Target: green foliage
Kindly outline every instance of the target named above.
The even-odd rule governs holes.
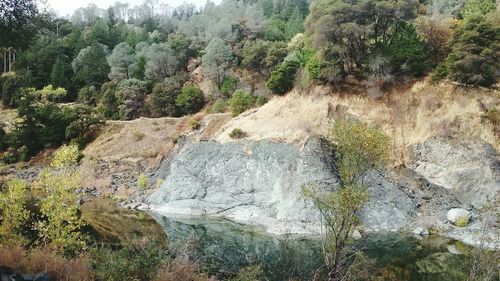
[[[229,137],[233,139],[237,139],[244,138],[247,136],[247,133],[242,130],[238,128],[234,128],[229,134]]]
[[[108,54],[109,50],[107,46],[100,44],[95,43],[83,49],[78,53],[77,57],[73,60],[72,65],[73,70],[75,74],[75,80],[79,83],[83,85],[100,87],[106,80],[109,72],[109,66],[107,62],[106,58]]]
[[[153,280],[160,265],[171,257],[164,246],[159,243],[144,240],[142,241],[134,241],[133,243],[126,245],[121,249],[115,250],[109,247],[95,248],[90,251],[90,261],[96,280],[114,281],[133,280],[148,281]]]
[[[116,91],[117,85],[116,81],[112,81],[103,84],[101,88],[101,97],[99,105],[99,110],[102,114],[104,118],[109,119],[119,119],[118,111],[117,106],[118,108],[118,101],[115,93]]]
[[[293,88],[295,82],[296,76],[296,72],[301,63],[295,60],[285,60],[282,64],[277,67],[271,74],[270,78],[267,80],[266,85],[273,93],[278,94],[283,94],[287,92]]]
[[[233,93],[237,88],[240,82],[238,77],[230,76],[225,76],[222,82],[222,84],[220,88],[220,92],[225,96],[231,96]]]
[[[227,106],[225,101],[221,99],[217,99],[212,106],[211,112],[214,113],[221,113],[225,112]]]
[[[131,120],[139,117],[143,113],[144,109],[144,100],[146,96],[147,92],[147,86],[146,82],[135,79],[128,79],[120,82],[117,87],[115,94],[117,98],[118,104],[118,112],[120,119],[125,120]]]
[[[156,84],[154,87],[149,100],[149,111],[153,117],[172,116],[179,116],[181,112],[180,111],[175,102],[181,91],[181,88],[184,81],[181,77],[173,77],[165,79],[165,82]]]
[[[286,57],[287,53],[287,46],[282,42],[275,42],[259,40],[254,41],[246,41],[242,51],[243,56],[242,61],[242,66],[248,69],[264,73],[264,74],[268,73]]]
[[[405,0],[401,1],[393,0],[381,1],[375,0],[357,1],[339,0],[335,1],[325,0],[316,0],[311,3],[311,11],[305,23],[306,34],[312,42],[313,47],[318,48],[324,57],[326,52],[333,52],[341,66],[341,70],[347,75],[364,71],[364,64],[368,56],[377,53],[381,45],[386,45],[391,42],[395,31],[397,31],[402,22],[414,19],[416,16],[417,2],[412,0]]]
[[[234,61],[234,56],[231,50],[222,39],[216,37],[211,40],[205,49],[205,53],[202,57],[202,63],[204,75],[215,82],[219,88],[220,88],[227,69],[233,65]]]
[[[35,94],[36,94],[40,95],[41,101],[45,103],[54,102],[59,102],[67,96],[67,92],[66,89],[62,88],[55,88],[51,85],[49,84],[42,89],[35,92]]]
[[[308,74],[311,79],[319,80],[321,77],[321,73],[322,63],[320,59],[316,56],[311,56],[307,62],[305,66],[305,68]]]
[[[18,106],[21,95],[21,88],[23,85],[23,79],[19,76],[14,73],[8,73],[1,76],[2,83],[1,96],[2,103],[7,106],[14,107]]]
[[[52,70],[50,76],[50,84],[54,86],[55,87],[68,88],[70,85],[70,79],[72,72],[71,64],[65,59],[64,59],[62,55],[58,56],[57,56],[56,60],[53,66],[52,65]]]
[[[183,114],[190,114],[195,113],[202,109],[205,103],[205,99],[203,93],[197,86],[189,85],[182,87],[181,92],[177,97],[175,103],[180,110]]]
[[[490,12],[495,10],[496,8],[496,1],[494,0],[466,0],[463,9],[461,12],[461,14],[464,18],[468,18],[475,15],[485,15]]]
[[[267,103],[268,100],[267,97],[263,96],[257,96],[257,98],[255,100],[255,105],[259,107],[262,106]]]
[[[364,187],[366,174],[371,170],[383,168],[387,161],[389,156],[389,137],[379,130],[372,128],[365,124],[360,122],[354,121],[337,120],[332,125],[329,134],[329,138],[334,146],[336,167],[343,184],[351,186],[359,184]]]
[[[402,24],[399,29],[399,30],[394,33],[390,42],[384,47],[385,51],[384,52],[390,60],[392,68],[392,72],[397,73],[405,73],[417,75],[423,74],[427,67],[427,57],[425,53],[426,44],[419,37],[414,26],[410,24]]]
[[[500,49],[500,26],[497,18],[493,13],[488,18],[482,15],[472,15],[463,22],[454,33],[452,51],[448,56],[441,66],[438,66],[436,76],[437,78],[446,76],[455,81],[466,84],[482,86],[489,86],[493,85],[498,77],[497,71],[499,62],[499,58],[495,55]]]
[[[19,179],[11,179],[5,183],[5,190],[0,191],[0,242],[8,244],[17,241],[23,240],[24,231],[27,225],[31,215],[30,211],[27,209],[30,198],[26,183]]]
[[[228,100],[228,104],[230,109],[233,116],[237,116],[243,112],[251,108],[255,103],[255,97],[251,94],[241,89],[236,91],[235,92],[232,97]]]
[[[317,188],[311,187],[304,188],[304,193],[305,197],[310,199],[321,212],[326,232],[326,236],[323,243],[323,252],[327,275],[332,276],[333,280],[342,280],[350,274],[354,260],[347,257],[352,257],[356,252],[353,246],[353,233],[355,229],[360,223],[358,216],[359,212],[368,200],[368,195],[367,191],[355,185],[354,186],[346,185],[338,191],[322,191]]]
[[[0,21],[0,34],[2,34],[2,39],[0,42],[0,47],[24,47],[30,43],[32,38],[35,36],[44,23],[43,19],[40,15],[38,8],[39,7],[37,2],[33,0],[27,0],[25,1],[4,1],[0,2],[0,11],[2,11],[2,17]]]
[[[253,265],[255,266],[248,266],[240,269],[237,274],[237,276],[229,280],[233,281],[249,281],[262,280],[264,273],[261,267],[257,266]]]
[[[144,189],[148,187],[149,185],[149,178],[143,173],[142,173],[138,176],[137,181],[137,185],[140,189]]]
[[[57,252],[68,254],[74,254],[85,250],[88,239],[81,231],[86,224],[80,216],[77,200],[76,189],[82,186],[82,181],[81,176],[77,169],[78,149],[74,146],[64,146],[54,154],[54,158],[51,164],[53,170],[46,169],[41,172],[35,184],[49,195],[42,200],[40,210],[43,220],[37,222],[36,227],[38,231],[42,242]]]

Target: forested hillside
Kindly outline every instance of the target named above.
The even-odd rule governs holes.
[[[407,78],[417,78],[430,74],[432,80],[449,79],[462,84],[491,87],[498,79],[498,53],[500,49],[500,20],[494,0],[358,0],[294,0],[222,1],[218,6],[209,1],[202,9],[188,3],[174,8],[154,0],[149,0],[136,7],[117,2],[104,11],[93,4],[79,9],[69,18],[63,18],[39,9],[29,0],[2,15],[0,47],[16,52],[13,71],[3,73],[0,80],[1,100],[5,107],[18,109],[19,120],[14,130],[1,131],[0,147],[5,162],[27,160],[44,148],[55,147],[72,140],[83,146],[92,136],[92,131],[106,119],[130,120],[140,117],[180,116],[195,113],[203,109],[213,113],[229,110],[235,115],[251,107],[262,105],[273,94],[284,94],[297,85],[304,87],[316,84],[323,84],[346,90],[353,84],[369,89],[385,90]],[[210,88],[193,78],[192,72],[200,68],[204,81],[211,81]]]

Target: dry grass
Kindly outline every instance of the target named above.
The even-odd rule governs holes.
[[[210,277],[205,273],[201,271],[199,266],[189,261],[185,258],[179,258],[172,262],[166,263],[159,269],[156,277],[153,281],[187,281],[185,280],[194,281],[215,281],[217,280],[214,276]]]
[[[375,124],[381,127],[392,139],[392,156],[394,164],[400,164],[408,160],[408,146],[425,141],[429,138],[438,136],[463,137],[470,137],[480,139],[493,145],[496,149],[500,151],[500,140],[491,122],[484,122],[484,111],[480,104],[485,104],[490,107],[500,103],[500,95],[498,91],[473,88],[460,88],[450,83],[445,82],[438,85],[431,85],[424,81],[415,83],[411,88],[399,89],[387,94],[381,98],[375,99],[366,95],[349,95],[342,93],[332,93],[331,89],[320,86],[313,88],[306,95],[294,91],[285,96],[273,98],[266,104],[257,110],[248,112],[233,119],[220,129],[217,141],[226,142],[232,141],[229,135],[233,129],[238,128],[248,133],[248,139],[255,140],[268,139],[300,145],[309,137],[316,134],[325,134],[328,129],[330,120],[340,117],[351,116],[369,124]]]
[[[48,249],[37,249],[30,251],[25,251],[22,247],[15,245],[8,246],[4,245],[0,247],[0,265],[8,266],[22,273],[45,273],[55,280],[76,281],[89,281],[93,280],[91,271],[88,265],[88,256],[82,256],[71,259],[65,258]]]

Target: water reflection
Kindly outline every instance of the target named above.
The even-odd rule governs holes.
[[[285,237],[266,234],[262,229],[232,222],[227,220],[202,218],[190,219],[168,218],[160,215],[122,209],[107,200],[98,199],[83,205],[82,212],[85,219],[97,233],[101,242],[112,243],[121,243],[145,236],[149,236],[166,241],[172,246],[192,244],[193,255],[202,262],[213,275],[222,276],[237,272],[241,267],[249,265],[261,265],[268,280],[275,281],[288,280],[291,276],[298,280],[310,280],[314,272],[322,265],[321,242],[318,238],[291,236]],[[368,257],[376,260],[376,267],[381,269],[381,280],[415,281],[422,280],[452,281],[465,279],[467,254],[470,249],[461,243],[447,238],[433,236],[424,239],[398,233],[379,233],[365,236],[358,245]]]

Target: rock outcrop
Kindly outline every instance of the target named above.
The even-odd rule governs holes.
[[[329,153],[319,139],[310,139],[301,150],[292,145],[265,141],[255,142],[234,142],[223,144],[215,142],[202,142],[186,145],[171,162],[169,174],[161,188],[150,196],[150,202],[156,212],[171,215],[203,215],[227,217],[235,221],[266,226],[268,233],[316,233],[319,229],[319,214],[312,204],[305,199],[302,194],[303,187],[310,184],[320,187],[340,186],[333,170]]]
[[[339,182],[332,164],[330,149],[318,138],[310,138],[301,149],[293,145],[266,141],[251,141],[220,143],[211,141],[187,144],[171,162],[169,172],[163,185],[148,198],[154,211],[170,216],[218,216],[228,218],[235,221],[264,226],[268,232],[279,234],[289,233],[316,234],[320,231],[320,215],[312,203],[303,196],[302,189],[309,184],[321,188],[339,188]],[[366,230],[398,230],[408,225],[417,212],[415,201],[402,191],[402,187],[378,173],[372,173],[372,183],[369,189],[370,200],[361,213]]]
[[[430,182],[436,185],[443,187],[451,192],[459,200],[461,204],[479,208],[489,201],[491,201],[500,194],[500,162],[496,152],[492,146],[480,140],[455,140],[443,138],[436,138],[428,140],[421,144],[414,145],[412,149],[412,159],[411,168]]]

